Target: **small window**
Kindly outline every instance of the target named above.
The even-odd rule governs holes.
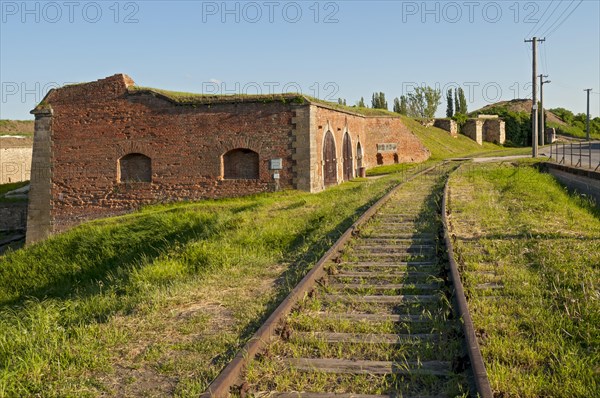
[[[259,179],[259,154],[247,148],[239,148],[230,151],[223,155],[223,175],[224,179]]]
[[[124,155],[118,162],[118,169],[119,173],[118,178],[118,182],[151,182],[152,175],[151,162],[150,158],[142,154],[136,153]]]

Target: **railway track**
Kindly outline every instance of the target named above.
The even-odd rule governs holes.
[[[320,398],[338,397],[375,398],[381,396],[410,397],[482,396],[491,397],[486,378],[468,315],[461,285],[452,260],[448,263],[441,213],[444,184],[454,165],[449,163],[425,171],[395,189],[365,213],[350,230],[346,232],[271,316],[255,336],[210,386],[204,397],[222,397],[227,395]]]

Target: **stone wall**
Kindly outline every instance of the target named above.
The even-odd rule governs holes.
[[[495,118],[485,120],[483,127],[483,141],[490,142],[501,145],[505,144],[505,121]]]
[[[468,119],[462,129],[462,133],[478,143],[480,146],[484,141],[491,142],[502,145],[505,141],[505,122],[497,117],[483,117],[485,118]]]
[[[596,205],[600,207],[600,171],[595,171],[549,162],[544,162],[540,165],[543,170],[554,176],[557,180],[570,189],[587,196],[594,198]]]
[[[25,231],[27,220],[27,202],[18,202],[12,203],[0,203],[0,231],[4,232],[9,231]]]
[[[483,142],[483,127],[484,121],[480,119],[468,119],[462,128],[462,133],[476,142],[481,146]]]
[[[447,131],[452,137],[457,138],[458,136],[458,126],[455,120],[449,119],[435,119],[434,122],[434,126],[443,130]]]
[[[0,184],[13,183],[15,182],[26,181],[30,179],[32,152],[32,138],[0,137]]]
[[[550,144],[556,142],[557,140],[556,129],[554,128],[546,128],[545,133],[546,135],[545,140],[546,144]]]

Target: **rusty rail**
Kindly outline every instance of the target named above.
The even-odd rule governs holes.
[[[296,303],[304,297],[313,287],[316,281],[325,275],[324,265],[336,256],[359,228],[363,224],[371,218],[390,198],[402,185],[414,179],[435,169],[437,165],[423,170],[413,175],[393,188],[383,196],[363,214],[359,218],[352,226],[348,228],[329,250],[322,257],[309,272],[280,304],[233,359],[213,381],[201,398],[223,398],[228,396],[233,386],[241,381],[240,377],[244,368],[267,343],[274,334],[282,319],[290,313]],[[448,252],[450,267],[451,278],[455,292],[457,309],[462,320],[468,354],[475,379],[476,392],[480,398],[493,398],[493,396],[469,312],[457,265],[453,256],[453,247],[449,236],[446,212],[448,181],[446,181],[442,203],[442,215],[444,230],[444,237]]]
[[[454,258],[454,250],[452,241],[449,234],[447,212],[447,208],[449,185],[449,177],[445,184],[442,202],[442,217],[444,232],[444,237],[449,261],[451,278],[455,292],[455,299],[460,318],[462,319],[463,330],[467,346],[467,350],[473,372],[475,385],[479,398],[493,398],[493,393],[490,385],[480,349],[478,343],[465,295],[457,264]]]
[[[434,165],[411,176],[391,189],[357,219],[340,237],[274,311],[233,359],[212,382],[205,393],[201,394],[200,398],[223,398],[227,397],[232,386],[240,380],[240,376],[245,365],[254,358],[257,353],[264,347],[268,340],[275,332],[281,320],[288,315],[296,303],[304,297],[312,288],[317,280],[325,275],[324,265],[330,260],[335,257],[358,228],[372,217],[390,198],[402,185],[414,179],[435,169],[439,165]]]

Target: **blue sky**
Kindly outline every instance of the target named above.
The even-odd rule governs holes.
[[[384,91],[391,107],[393,98],[409,92],[413,86],[425,84],[443,89],[459,85],[465,89],[470,110],[501,100],[531,97],[531,45],[523,41],[533,36],[546,37],[546,41],[539,45],[538,72],[548,74],[551,83],[544,86],[546,107],[565,107],[576,112],[585,112],[586,100],[584,89],[592,87],[591,112],[594,117],[600,115],[600,3],[596,0],[538,1],[295,1],[53,1],[1,1],[0,36],[0,119],[31,119],[29,112],[50,88],[68,83],[90,81],[118,73],[127,73],[140,85],[180,91],[212,93],[245,93],[295,91],[331,100],[341,97],[353,105],[362,95],[369,104],[372,92]],[[437,111],[441,116],[445,111],[445,100]]]

